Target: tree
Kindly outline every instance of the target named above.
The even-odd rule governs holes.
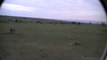
[[[76,23],[79,25],[82,23],[78,22]]]
[[[78,24],[75,22],[70,22],[73,24]]]
[[[88,24],[93,24],[91,22]]]
[[[101,23],[102,27],[103,26],[107,25],[105,23]]]
[[[19,21],[16,19],[15,22],[16,23]]]

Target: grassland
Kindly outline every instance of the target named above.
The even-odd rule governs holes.
[[[57,25],[51,24],[45,24],[27,23],[0,23],[0,48],[1,56],[2,60],[99,60],[100,57],[107,41],[107,26],[93,25],[81,25],[63,24],[55,24]],[[80,43],[80,45],[72,45],[72,38]],[[10,28],[15,28],[16,30],[17,31],[13,34],[10,34],[9,31]]]

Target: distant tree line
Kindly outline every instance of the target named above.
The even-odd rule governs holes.
[[[8,19],[8,20],[0,20],[0,23],[37,23],[37,24],[43,24],[43,23],[46,23],[46,24],[55,24],[56,25],[56,24],[76,24],[77,25],[85,24],[80,22],[75,22],[75,21],[72,21],[72,22],[66,22],[66,21],[54,21],[54,20],[49,20],[50,19],[46,20],[45,18],[43,21],[42,19],[36,19],[36,20],[20,20],[20,19]],[[100,24],[102,26],[106,26],[107,24],[103,23]],[[87,23],[87,24],[93,24],[90,22],[90,23]],[[86,23],[85,23],[86,24]]]

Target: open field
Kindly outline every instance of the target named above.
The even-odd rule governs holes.
[[[102,53],[106,43],[107,37],[107,26],[93,25],[81,25],[63,24],[55,24],[57,25],[51,24],[45,24],[27,23],[0,23],[0,51],[2,60],[99,60],[100,57]],[[16,30],[17,31],[13,34],[10,34],[9,31],[10,28],[15,28]],[[79,42],[79,45],[72,44],[73,40]]]

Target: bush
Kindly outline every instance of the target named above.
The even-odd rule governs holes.
[[[106,24],[105,23],[101,23],[101,26],[105,26]]]
[[[79,22],[76,24],[80,25],[82,23]]]
[[[70,22],[73,24],[77,24],[77,22]]]
[[[39,21],[35,22],[41,24],[41,21],[37,20]]]

